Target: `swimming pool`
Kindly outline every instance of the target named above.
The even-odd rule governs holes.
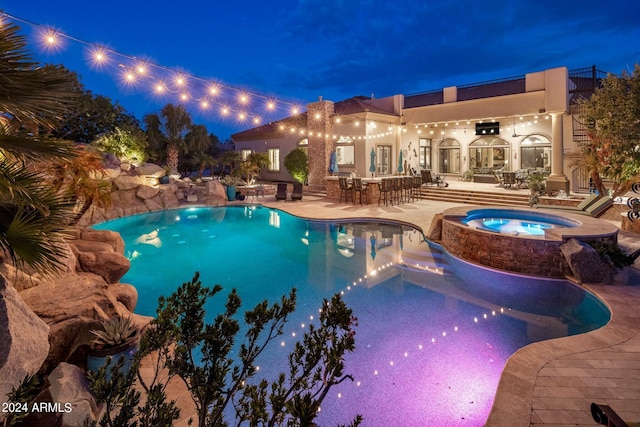
[[[306,221],[276,210],[254,206],[217,208],[193,208],[139,215],[103,223],[95,228],[119,231],[126,242],[126,254],[131,260],[131,269],[121,281],[135,285],[139,293],[138,313],[154,316],[158,296],[170,294],[178,285],[190,279],[194,271],[200,271],[204,285],[221,284],[227,292],[236,287],[246,310],[266,298],[273,302],[294,287],[298,288],[298,307],[280,343],[260,361],[262,375],[274,375],[285,368],[282,364],[296,339],[317,314],[322,300],[340,291],[358,319],[355,352],[347,357],[346,370],[355,378],[331,389],[318,418],[319,426],[349,422],[357,412],[364,416],[364,426],[483,425],[489,412],[501,372],[509,355],[531,342],[585,332],[603,326],[610,318],[607,310],[595,297],[564,281],[534,279],[491,272],[451,258],[434,245],[428,244],[418,230],[399,224],[349,221]],[[222,307],[223,298],[207,307],[211,317]]]

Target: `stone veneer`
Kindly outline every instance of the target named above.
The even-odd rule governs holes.
[[[474,263],[502,270],[523,274],[554,278],[564,278],[572,273],[560,249],[561,245],[570,238],[576,238],[582,241],[617,240],[617,227],[605,222],[593,218],[567,214],[557,215],[580,221],[583,225],[572,228],[555,228],[548,230],[544,238],[529,237],[495,233],[470,227],[460,221],[466,218],[468,211],[478,209],[476,205],[473,207],[459,207],[446,210],[443,214],[442,223],[442,247],[455,257]],[[540,211],[531,210],[538,215]],[[530,209],[513,209],[517,210],[528,210]]]
[[[329,164],[330,153],[334,148],[330,137],[333,133],[331,116],[332,117],[334,113],[334,103],[330,101],[322,101],[321,99],[317,102],[307,104],[307,127],[310,132],[308,139],[308,158],[314,160],[309,162],[309,170],[308,181],[310,185],[324,185],[323,179],[327,175]]]

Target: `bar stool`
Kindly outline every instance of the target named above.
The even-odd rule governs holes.
[[[402,178],[400,177],[394,177],[393,179],[392,177],[393,185],[393,196],[396,200],[398,204],[402,203]]]
[[[380,201],[384,198],[384,201],[386,207],[388,202],[387,197],[392,197],[392,183],[391,179],[384,179],[384,177],[381,181],[380,186],[380,196],[378,201],[378,205],[380,205]]]
[[[341,202],[344,193],[345,203],[348,201],[348,197],[350,193],[352,198],[352,199],[355,203],[353,195],[352,187],[348,182],[346,177],[339,177],[339,181],[340,195],[339,202]]]
[[[359,193],[359,198],[361,206],[362,204],[362,199],[363,193],[365,198],[366,204],[368,204],[367,184],[363,184],[361,178],[354,177],[352,180],[352,195],[354,206],[355,204],[355,197],[356,193]]]

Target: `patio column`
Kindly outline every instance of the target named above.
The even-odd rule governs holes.
[[[328,175],[329,161],[330,154],[333,149],[332,135],[333,131],[332,117],[334,113],[334,103],[331,101],[323,101],[321,96],[317,102],[307,104],[307,128],[309,132],[308,141],[308,152],[309,172],[308,179],[309,185],[325,187],[324,177]]]
[[[547,193],[550,194],[563,190],[568,194],[570,186],[568,178],[564,175],[563,166],[564,161],[563,148],[563,113],[551,113],[552,123],[552,152],[551,173],[547,180]]]

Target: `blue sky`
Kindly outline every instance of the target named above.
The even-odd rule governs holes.
[[[268,121],[289,115],[284,103],[304,104],[322,98],[337,101],[357,95],[382,97],[400,93],[406,94],[518,75],[560,66],[571,69],[596,65],[599,70],[620,73],[640,61],[640,2],[635,0],[585,1],[457,1],[399,0],[395,2],[372,0],[303,0],[206,2],[189,0],[178,2],[160,0],[153,2],[113,0],[107,2],[31,0],[6,3],[0,6],[8,14],[60,32],[96,46],[100,45],[131,57],[142,58],[175,73],[179,72],[279,100],[277,113],[261,113],[261,120]],[[30,47],[36,60],[63,65],[79,73],[86,88],[117,101],[137,117],[156,112],[167,102],[179,102],[170,98],[157,98],[148,89],[122,84],[115,72],[96,69],[86,57],[87,45],[66,39],[64,48],[55,52],[42,49],[36,38],[38,28],[18,22],[30,39]],[[251,122],[240,122],[235,118],[222,118],[217,110],[203,112],[195,102],[185,102],[197,123],[204,124],[222,139],[234,132],[252,127]],[[263,105],[254,95],[250,109],[260,110]]]

